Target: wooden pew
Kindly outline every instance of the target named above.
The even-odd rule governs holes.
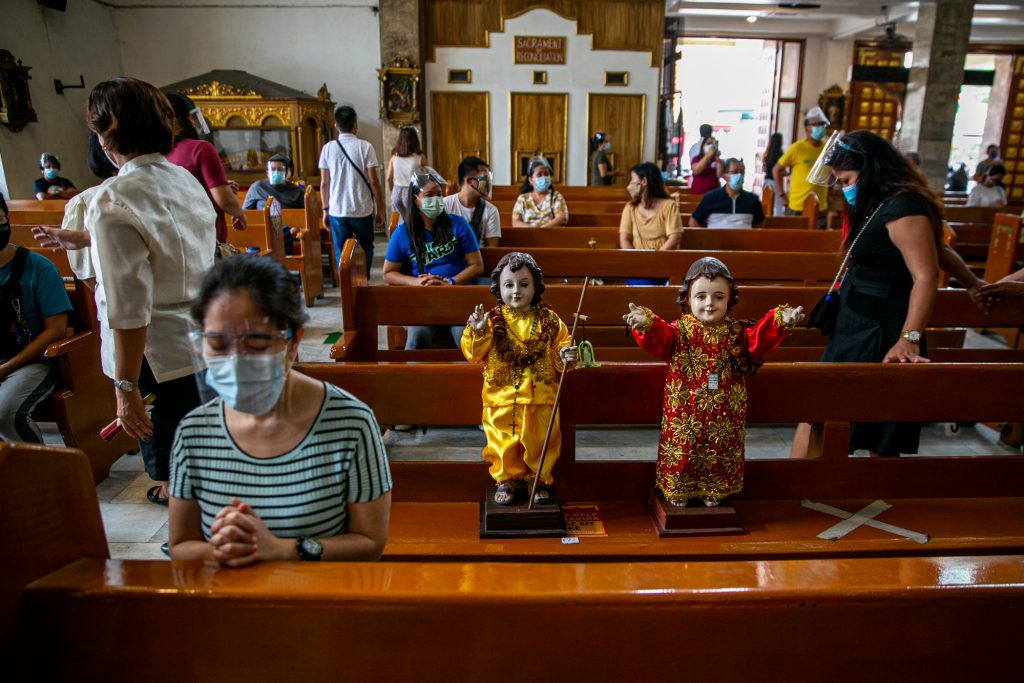
[[[281,211],[279,203],[270,197],[262,210],[246,210],[247,227],[240,231],[229,227],[228,234],[228,242],[245,254],[249,249],[256,249],[257,254],[274,258],[283,264],[285,263],[284,242],[281,230]]]
[[[25,600],[37,614],[23,627],[32,644],[23,651],[26,668],[40,680],[132,680],[166,654],[168,642],[187,654],[188,680],[202,683],[223,680],[226,653],[246,653],[230,663],[233,674],[247,680],[332,680],[342,671],[346,680],[449,682],[486,680],[494,676],[495,614],[501,614],[501,630],[518,633],[570,634],[573,645],[602,644],[581,656],[567,656],[563,647],[536,647],[529,664],[554,680],[620,681],[677,677],[681,660],[691,675],[729,680],[779,680],[794,677],[841,682],[863,680],[1002,680],[1014,667],[1024,574],[1018,556],[992,554],[981,557],[950,556],[748,561],[568,563],[462,562],[350,564],[344,563],[273,563],[242,569],[221,569],[195,562],[142,562],[83,560],[31,586]],[[130,638],[132,647],[109,648],[110,638]],[[398,646],[395,633],[416,633]],[[317,656],[287,656],[310,650]]]
[[[1024,256],[1021,246],[1021,234],[1022,220],[1019,215],[1001,213],[997,213],[994,218],[983,278],[989,282],[995,282],[1007,276],[1017,270],[1017,264]]]
[[[530,250],[549,282],[553,282],[554,278],[573,277],[627,278],[634,277],[667,278],[678,284],[694,260],[707,256],[724,256],[720,251],[704,250],[676,250],[672,251],[626,250],[556,249],[537,247]],[[822,253],[758,251],[730,251],[725,258],[734,278],[743,283],[795,283],[811,284],[832,282],[837,266],[836,253]],[[485,273],[490,273],[502,256],[517,249],[500,246],[481,249]]]
[[[488,645],[496,611],[511,626],[528,629],[538,621],[591,643],[616,635],[614,653],[571,661],[543,647],[536,662],[550,675],[610,677],[668,674],[679,666],[675,659],[650,656],[653,647],[706,663],[715,674],[743,679],[764,671],[761,663],[835,680],[1004,673],[1011,664],[1018,613],[1024,606],[1024,498],[1024,459],[1012,456],[978,457],[846,458],[846,422],[890,419],[894,410],[907,420],[1024,419],[1024,404],[1006,400],[1024,380],[1024,366],[926,366],[838,365],[765,367],[749,384],[749,422],[780,423],[805,418],[826,424],[817,460],[748,461],[745,490],[733,500],[748,530],[747,536],[657,539],[643,504],[653,477],[653,462],[575,459],[576,426],[591,424],[657,424],[665,367],[651,364],[574,372],[568,377],[562,410],[563,452],[555,471],[561,498],[599,503],[609,536],[564,545],[558,539],[480,540],[476,518],[487,465],[467,462],[393,462],[394,502],[385,563],[270,563],[236,571],[198,563],[80,560],[28,586],[16,632],[22,635],[19,664],[45,680],[134,678],[172,642],[187,652],[191,680],[222,678],[224,652],[243,652],[232,672],[257,678],[367,674],[390,679],[475,680],[493,673],[494,659]],[[480,367],[424,364],[411,366],[315,364],[299,370],[346,388],[368,403],[381,421],[474,425],[479,419]],[[814,538],[837,520],[800,507],[803,497],[855,510],[880,497],[893,506],[880,520],[930,534],[925,545],[862,526],[837,543]],[[421,629],[430,624],[401,657],[394,657],[394,629]],[[875,641],[867,651],[849,648],[868,623]],[[280,651],[306,648],[322,653],[318,657],[281,658]],[[134,647],[118,652],[108,642],[130,637]],[[442,385],[450,401],[422,400]],[[733,657],[738,640],[751,650],[751,657]],[[607,401],[606,396],[631,396],[633,401]]]
[[[58,208],[53,209],[31,210],[17,210],[11,209],[8,214],[8,219],[11,224],[34,225],[50,225],[61,226],[64,215],[64,210],[63,205]]]
[[[765,228],[754,230],[684,228],[680,248],[686,250],[713,250],[819,252],[838,253],[840,242],[839,231],[815,231]],[[618,228],[595,228],[561,227],[557,228],[509,228],[503,230],[500,246],[527,251],[535,247],[618,249]],[[802,217],[786,217],[802,221]]]
[[[13,627],[23,588],[32,582],[80,558],[106,559],[109,555],[89,461],[80,450],[32,444],[0,442],[0,543],[0,555],[5,559],[0,570],[0,659],[7,680],[30,680],[13,676],[9,668],[18,629]]]
[[[270,211],[278,210],[280,214],[279,225],[298,228],[298,233],[293,236],[293,254],[284,254],[284,236],[279,227],[277,232],[280,236],[280,247],[284,265],[291,271],[299,273],[301,280],[304,299],[307,306],[313,306],[315,299],[324,295],[323,261],[321,249],[320,222],[321,211],[315,195],[308,190],[304,209],[279,209],[279,202],[274,202],[275,208]],[[248,226],[257,229],[266,226],[266,205],[263,210],[246,210]]]
[[[456,348],[409,351],[378,348],[379,327],[410,325],[461,325],[477,304],[492,305],[494,299],[487,287],[424,288],[346,285],[343,277],[341,306],[344,332],[331,349],[332,359],[348,361],[370,361],[461,360],[460,352]],[[599,360],[648,360],[647,354],[638,348],[625,330],[621,317],[631,302],[647,306],[666,319],[677,319],[676,287],[639,287],[605,286],[589,288],[583,310],[589,317],[585,336],[597,347]],[[933,328],[962,327],[1012,327],[1024,320],[1024,313],[1007,305],[998,306],[986,315],[977,309],[962,290],[939,290],[930,324]],[[739,303],[732,314],[736,319],[757,318],[773,307],[785,303],[810,310],[825,292],[824,287],[742,287]],[[825,340],[816,330],[793,332],[792,349],[780,348],[768,360],[818,360]],[[571,320],[579,299],[579,286],[547,285],[544,298],[564,320]],[[1024,360],[1019,353],[1001,349],[985,352],[972,349],[949,349],[943,352],[933,347],[928,355],[942,361],[993,359]],[[346,268],[343,254],[342,274],[359,268]],[[929,329],[929,345],[933,341]]]
[[[624,186],[578,186],[556,185],[555,189],[564,196],[567,202],[576,200],[583,201],[629,201],[630,197]],[[492,188],[491,200],[510,200],[514,202],[521,192],[521,185],[497,185]]]
[[[30,199],[6,199],[9,212],[22,211],[59,211],[63,213],[66,205],[69,200],[65,199],[50,199],[46,200]]]
[[[592,201],[577,200],[570,203],[567,199],[566,201],[570,215],[577,212],[583,214],[592,214],[613,213],[619,216],[628,201],[628,197],[624,200]],[[511,214],[517,200],[507,200],[497,199],[492,201],[499,213],[512,215]]]

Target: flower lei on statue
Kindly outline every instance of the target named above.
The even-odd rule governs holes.
[[[496,356],[498,363],[485,365],[485,379],[491,384],[508,384],[518,390],[526,368],[533,367],[537,379],[541,381],[554,381],[555,371],[550,359],[551,348],[559,330],[559,319],[546,303],[541,302],[526,311],[518,312],[503,304],[494,307],[488,314],[492,331],[492,347],[490,354]],[[534,313],[533,323],[526,339],[520,339],[509,327],[506,318],[517,319],[524,318]]]

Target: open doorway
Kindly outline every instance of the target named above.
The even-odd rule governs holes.
[[[703,124],[711,125],[723,158],[734,157],[743,159],[747,167],[744,189],[759,190],[765,174],[760,159],[771,134],[777,131],[783,134],[784,147],[794,141],[799,112],[803,41],[700,38],[684,38],[677,47],[675,90],[682,95],[674,100],[673,118],[682,121],[680,156],[671,160],[670,173],[684,177],[689,176],[692,157],[700,147],[699,127]]]
[[[960,90],[948,164],[954,171],[963,163],[968,177],[972,176],[979,162],[986,158],[986,147],[991,144],[999,145],[1005,116],[1010,76],[1013,66],[1012,56],[991,54],[968,54],[965,63],[965,81]]]

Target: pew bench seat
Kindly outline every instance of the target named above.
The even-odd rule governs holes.
[[[1015,664],[1019,613],[1024,607],[1024,569],[1018,556],[866,558],[711,562],[414,564],[274,563],[239,570],[221,569],[195,562],[80,560],[32,584],[26,592],[23,661],[40,680],[136,680],[174,644],[176,667],[194,681],[222,680],[227,665],[235,678],[254,680],[329,680],[344,672],[345,680],[469,681],[490,679],[495,671],[494,631],[523,634],[531,653],[530,666],[553,680],[628,680],[677,677],[681,661],[690,675],[725,680],[790,680],[797,675],[819,680],[972,680],[979,677],[1003,678]],[[559,640],[545,648],[541,630]],[[131,648],[110,647],[111,642],[131,642]]]

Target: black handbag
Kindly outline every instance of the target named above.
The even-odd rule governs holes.
[[[881,203],[872,213],[854,239],[846,253],[842,263],[828,291],[820,301],[814,306],[808,317],[808,327],[820,330],[823,336],[830,336],[834,333],[841,306],[839,290],[845,277],[847,271],[846,267],[854,246],[885,202]]]

